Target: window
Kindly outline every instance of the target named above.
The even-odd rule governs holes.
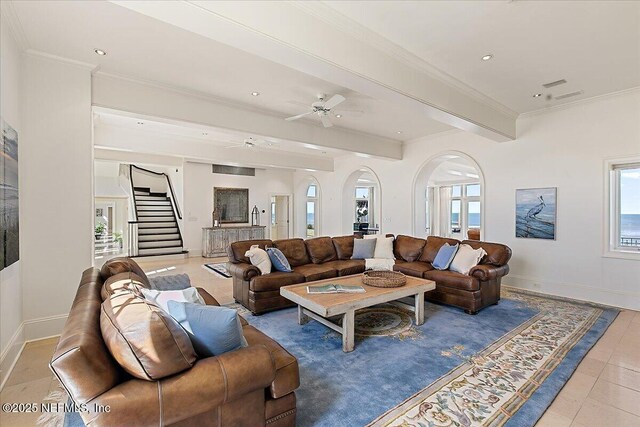
[[[451,233],[459,233],[461,230],[461,226],[460,222],[461,218],[461,199],[452,199],[451,202],[451,207],[450,230]]]
[[[372,224],[372,215],[370,211],[370,202],[372,191],[372,187],[355,187],[355,219],[357,223],[367,223]]]
[[[480,229],[481,221],[480,184],[460,184],[460,185],[451,185],[449,230],[449,234],[455,237],[466,237],[467,230],[472,229]]]
[[[271,225],[275,225],[276,223],[276,204],[275,202],[271,202],[271,221]]]
[[[635,257],[640,255],[640,161],[633,162],[609,163],[608,167],[610,184],[609,189],[609,238],[608,247],[609,252],[628,253]]]
[[[306,237],[308,238],[317,236],[319,232],[318,229],[318,219],[316,213],[316,208],[318,204],[318,196],[317,185],[313,184],[309,184],[306,195],[307,195],[305,215],[305,223]]]

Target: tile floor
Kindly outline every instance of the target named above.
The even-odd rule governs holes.
[[[640,312],[624,310],[583,360],[573,375],[538,423],[536,427],[558,427],[573,426],[577,427],[640,426]],[[27,344],[12,373],[0,394],[0,402],[39,402],[58,386],[57,381],[50,372],[47,365],[58,339],[52,338]],[[202,267],[203,258],[192,258],[178,261],[155,261],[140,263],[145,271],[153,274],[169,274],[188,273],[193,284],[204,288],[222,304],[232,302],[232,292],[231,281],[210,273]],[[0,426],[5,427],[34,426],[39,414],[17,414],[0,412]],[[167,268],[171,270],[158,271]]]

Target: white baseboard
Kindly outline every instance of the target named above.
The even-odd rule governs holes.
[[[20,355],[21,354],[25,344],[23,323],[22,323],[11,338],[6,347],[0,356],[0,390],[2,390]]]
[[[6,348],[0,356],[0,390],[3,388],[24,349],[25,345],[30,342],[59,336],[69,314],[63,314],[28,320],[22,322],[10,340]]]
[[[636,292],[630,292],[572,283],[550,282],[546,280],[524,276],[510,274],[503,278],[503,285],[531,291],[538,293],[595,303],[616,307],[632,310],[640,311],[640,293]]]

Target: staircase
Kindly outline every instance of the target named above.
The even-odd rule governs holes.
[[[170,199],[166,193],[151,192],[149,187],[134,187],[134,200],[138,221],[138,256],[170,255],[187,253],[183,248],[183,242],[174,210]]]

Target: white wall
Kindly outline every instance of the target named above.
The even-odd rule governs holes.
[[[382,213],[381,232],[412,234],[413,180],[428,159],[450,150],[466,153],[478,163],[485,178],[485,216],[483,240],[503,242],[512,248],[511,272],[502,283],[548,293],[640,310],[640,291],[637,286],[640,275],[640,261],[603,258],[604,208],[604,159],[640,154],[640,91],[637,90],[578,103],[568,107],[522,117],[518,120],[519,136],[515,142],[495,143],[471,134],[458,131],[448,132],[406,144],[402,162],[347,156],[337,159],[334,173],[322,172],[313,173],[323,189],[322,210],[322,235],[334,235],[352,232],[342,225],[342,188],[349,174],[363,166],[370,167],[381,180]],[[557,240],[515,239],[515,188],[558,187],[558,211]],[[294,178],[296,186],[308,176],[308,172],[298,172]],[[301,203],[296,203],[296,212],[303,207]]]
[[[23,306],[26,339],[43,337],[60,333],[77,289],[82,271],[92,265],[93,217],[93,164],[91,138],[91,76],[88,68],[27,53],[24,58],[25,64],[23,75],[23,97],[24,101],[21,164],[24,170],[28,168],[21,181],[22,241],[22,260]]]
[[[269,234],[269,214],[270,200],[269,195],[274,193],[283,194],[293,194],[293,172],[285,170],[265,170],[257,169],[255,177],[220,174],[212,174],[212,166],[208,164],[186,162],[184,168],[184,220],[183,237],[185,241],[185,249],[190,251],[193,256],[200,256],[202,248],[202,227],[212,227],[213,195],[214,187],[249,188],[249,209],[256,205],[260,211],[265,210],[265,214],[261,214],[261,225],[267,226],[265,232]]]
[[[20,226],[24,227],[22,199],[24,193],[23,180],[26,170],[23,159],[23,141],[21,113],[21,99],[20,95],[22,58],[18,47],[3,19],[1,26],[0,67],[0,116],[18,132],[19,153],[20,207]],[[20,270],[22,262],[19,261],[0,271],[0,384],[3,383],[8,369],[17,356],[23,343],[22,326],[23,317],[22,308],[22,286]],[[24,255],[23,236],[21,235],[20,241],[21,259]]]

